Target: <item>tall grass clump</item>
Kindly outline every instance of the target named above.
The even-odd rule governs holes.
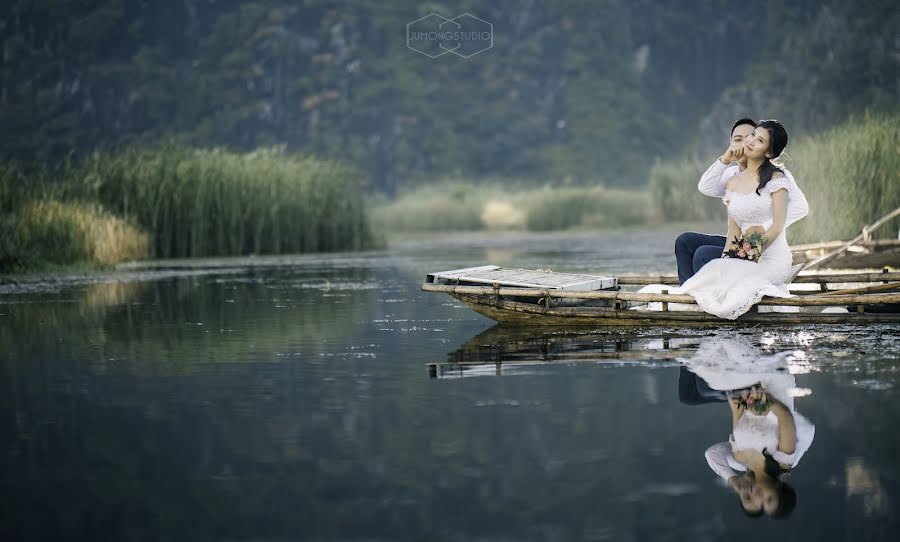
[[[22,205],[12,214],[5,215],[0,223],[0,269],[7,271],[24,270],[43,267],[47,264],[66,265],[80,263],[108,266],[122,261],[147,258],[149,243],[149,236],[133,225],[105,211],[95,204],[48,200],[28,202]]]
[[[653,221],[649,209],[649,195],[645,192],[597,187],[566,187],[556,188],[546,187],[526,195],[527,229],[534,231],[546,231],[576,228],[609,228],[645,224]]]
[[[482,229],[480,214],[482,205],[486,198],[492,198],[498,193],[495,188],[454,180],[449,180],[426,185],[401,194],[394,200],[373,204],[373,223],[382,231],[409,232],[468,231]]]
[[[866,225],[900,206],[900,150],[900,114],[882,118],[867,116],[856,119],[811,138],[802,139],[795,145],[789,145],[787,165],[808,199],[810,211],[808,216],[791,227],[791,241],[799,243],[852,238]],[[873,238],[897,238],[900,219],[894,219],[872,234]]]
[[[665,221],[681,221],[720,220],[726,222],[727,210],[720,199],[705,196],[698,191],[697,186],[701,176],[710,165],[691,159],[683,159],[675,161],[656,162],[649,172],[648,183],[653,207],[660,218]]]
[[[393,202],[373,203],[374,222],[384,230],[398,232],[509,230],[549,231],[576,228],[606,228],[648,223],[654,221],[649,210],[649,195],[645,192],[607,189],[602,187],[572,186],[555,187],[551,186],[537,187],[514,181],[494,180],[478,183],[455,180],[435,182],[402,195]]]
[[[131,149],[116,153],[97,153],[85,160],[71,186],[74,195],[99,202],[120,216],[134,219],[153,235],[150,251],[152,257],[186,257],[349,250],[369,248],[374,242],[356,175],[351,169],[339,163],[286,153],[283,149],[267,149],[246,153],[167,146],[156,149]]]

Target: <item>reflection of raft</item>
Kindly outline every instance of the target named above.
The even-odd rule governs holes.
[[[494,375],[527,374],[537,367],[557,363],[606,363],[617,365],[624,363],[650,363],[671,362],[693,355],[701,339],[697,335],[680,333],[666,333],[644,336],[627,330],[623,333],[597,334],[591,329],[559,329],[551,327],[522,327],[504,326],[498,324],[473,337],[456,350],[450,353],[445,362],[433,362],[426,364],[430,378],[456,378]]]
[[[696,305],[690,295],[624,292],[620,287],[650,284],[677,284],[677,277],[668,275],[608,277],[570,274],[483,266],[429,274],[422,286],[423,291],[448,293],[479,313],[498,322],[535,325],[642,326],[651,325],[678,326],[719,326],[734,323],[700,311],[669,310],[669,303]],[[900,272],[846,273],[822,272],[801,274],[791,283],[794,298],[766,298],[734,322],[761,324],[866,324],[876,322],[900,322]],[[660,302],[662,310],[633,310],[652,302]],[[821,312],[827,307],[837,307],[838,311]]]

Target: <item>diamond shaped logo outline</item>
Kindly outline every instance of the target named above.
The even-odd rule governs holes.
[[[488,26],[488,32],[490,36],[490,44],[486,47],[468,55],[464,55],[458,52],[451,50],[457,55],[463,58],[470,58],[470,57],[490,49],[493,47],[493,24],[483,20],[478,17],[466,12],[451,19],[447,19],[445,22],[441,23],[441,26],[447,22],[454,22],[458,19],[465,17],[468,17],[476,20]],[[461,26],[458,22],[457,26]]]
[[[410,44],[410,27],[417,23],[433,16],[437,17],[443,21],[441,24],[448,21],[445,17],[433,12],[432,12],[411,22],[406,25],[407,30],[406,37],[406,44],[409,49],[429,57],[430,58],[437,58],[453,50],[447,50],[438,42],[440,48],[445,50],[438,54],[434,55],[416,48]]]

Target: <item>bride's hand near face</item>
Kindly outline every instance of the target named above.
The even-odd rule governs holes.
[[[742,143],[735,143],[730,145],[719,159],[723,164],[728,165],[734,162],[738,161],[743,157],[744,149]]]

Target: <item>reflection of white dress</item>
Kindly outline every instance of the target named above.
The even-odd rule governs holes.
[[[784,404],[793,415],[796,431],[796,445],[794,453],[788,454],[777,450],[778,434],[778,421],[776,415],[770,411],[765,417],[745,412],[733,429],[733,440],[712,445],[706,452],[706,459],[711,468],[725,480],[746,468],[734,459],[733,452],[748,449],[761,451],[765,449],[777,462],[794,467],[810,447],[815,434],[815,426],[805,417],[795,410],[794,403],[795,377],[789,372],[788,359],[791,354],[787,352],[771,355],[765,355],[747,340],[714,337],[703,340],[693,357],[681,360],[689,370],[705,380],[711,389],[722,390],[743,389],[759,383],[774,397]]]
[[[659,293],[664,289],[673,294],[690,294],[703,311],[727,319],[735,319],[761,300],[763,296],[792,297],[785,283],[791,274],[792,257],[785,235],[786,227],[766,249],[757,263],[734,258],[723,258],[709,262],[680,287],[651,284],[641,289],[639,293]],[[771,227],[773,220],[772,194],[779,189],[789,189],[789,184],[785,178],[770,180],[760,192],[740,193],[727,191],[724,201],[728,207],[728,214],[743,231],[753,226]],[[690,305],[670,304],[670,310],[692,310]],[[659,310],[651,303],[650,310]]]

